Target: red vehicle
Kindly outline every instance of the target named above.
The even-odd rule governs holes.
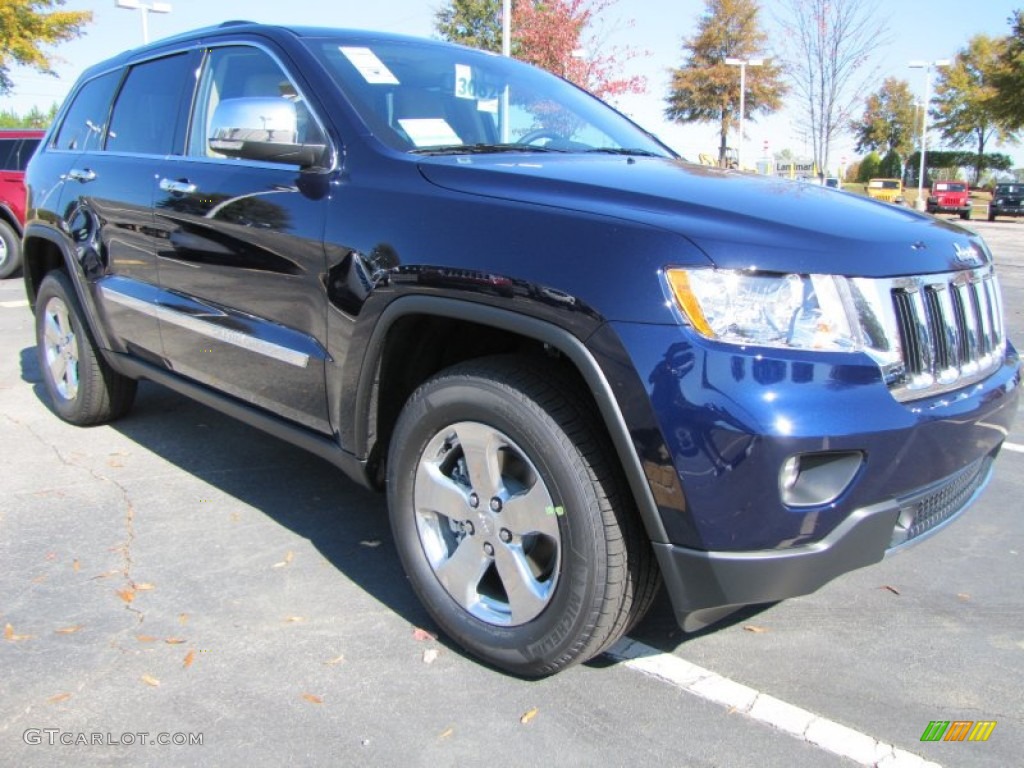
[[[967,182],[957,181],[938,181],[933,183],[926,205],[928,213],[954,213],[959,214],[960,218],[966,220],[970,218],[971,203],[969,197],[969,187]]]
[[[11,277],[21,266],[21,242],[25,213],[26,194],[24,184],[24,170],[45,132],[37,129],[19,129],[15,130],[0,130],[0,278]]]

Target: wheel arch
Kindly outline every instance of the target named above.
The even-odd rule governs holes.
[[[378,317],[360,367],[354,406],[354,453],[367,457],[368,475],[380,482],[383,477],[391,431],[406,399],[424,381],[447,366],[483,355],[519,352],[545,353],[561,360],[561,364],[578,380],[590,398],[608,436],[625,475],[651,542],[668,542],[658,508],[631,439],[627,423],[604,371],[583,341],[569,331],[546,320],[479,303],[443,297],[416,295],[397,298]],[[470,344],[432,343],[456,332],[470,338]],[[401,333],[411,327],[415,333]]]

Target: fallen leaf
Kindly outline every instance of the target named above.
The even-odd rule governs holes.
[[[190,650],[186,655],[183,662],[183,667],[187,669],[193,664],[195,657],[195,650]]]
[[[288,617],[285,621],[287,623],[300,623],[305,621],[304,617],[297,616]]]
[[[437,659],[439,655],[439,651],[436,649],[426,649],[423,654],[423,662],[427,664],[431,664]]]
[[[34,635],[21,635],[15,633],[12,625],[9,623],[5,625],[4,638],[9,641],[20,641],[34,639]]]
[[[66,627],[55,630],[55,633],[64,635],[71,634],[78,632],[84,628],[82,624]]]
[[[132,603],[135,597],[135,592],[131,589],[118,590],[117,593],[121,600],[128,604]]]
[[[311,703],[319,705],[323,703],[323,699],[320,697],[310,693],[303,693],[302,698]]]
[[[156,642],[158,638],[153,636],[145,635],[136,635],[137,641],[143,643],[151,643]]]
[[[522,715],[520,719],[520,724],[527,724],[535,718],[538,713],[538,707],[533,707]]]
[[[957,595],[958,599],[964,602],[968,601],[971,597],[970,594],[966,593],[958,593]]]
[[[41,574],[31,580],[33,584],[40,584],[44,582],[48,578],[48,574]]]
[[[94,580],[104,579],[120,574],[121,572],[117,570],[111,570],[109,571],[90,578]]]
[[[116,459],[109,459],[107,463],[109,467],[114,468],[123,468],[124,464],[120,460]]]
[[[769,630],[766,628],[754,625],[747,625],[742,628],[746,631],[753,633],[764,633]]]
[[[181,638],[172,637],[166,639],[165,642],[167,644],[174,645],[178,645],[183,644],[187,642],[185,639]]]
[[[53,696],[48,699],[47,702],[52,704],[59,703],[66,701],[71,698],[72,694],[65,692]]]
[[[187,613],[181,613],[178,617],[179,624],[184,625],[188,623],[189,617]]]
[[[293,561],[294,555],[292,551],[288,551],[285,556],[283,560],[273,565],[272,568],[282,568],[287,566]]]
[[[230,521],[233,523],[237,523],[239,522],[241,518],[240,513],[237,512],[233,512],[230,517]]]
[[[369,548],[376,548],[381,545],[381,541],[376,539],[372,540],[366,540],[360,541],[361,546]]]
[[[898,596],[901,594],[897,588],[890,585],[884,585],[878,589],[885,589]]]
[[[78,572],[79,572],[81,567],[78,559],[74,559],[72,565],[73,570],[77,573]]]
[[[53,561],[57,559],[58,555],[54,552],[48,552],[45,556],[45,560],[49,561]]]
[[[323,662],[324,665],[331,666],[335,666],[344,662],[345,658],[344,655],[338,655],[338,656],[330,660]]]
[[[152,687],[159,687],[161,682],[157,679],[147,674],[140,677],[141,681]]]
[[[438,736],[439,739],[444,739],[448,738],[453,735],[455,729],[449,727]]]
[[[150,591],[155,589],[154,585],[150,583],[141,583],[135,585],[134,589],[137,591]]]
[[[425,641],[430,640],[432,641],[437,639],[436,635],[420,628],[415,628],[413,634],[413,639],[417,641]]]

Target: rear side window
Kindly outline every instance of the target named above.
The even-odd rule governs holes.
[[[81,151],[101,149],[104,139],[111,100],[120,78],[120,71],[114,71],[101,76],[85,84],[76,94],[73,101],[64,118],[53,145],[55,149]]]
[[[106,147],[107,151],[166,155],[172,153],[181,109],[181,94],[184,87],[194,84],[194,76],[189,70],[189,54],[180,54],[142,63],[132,67],[117,98],[111,119],[109,136]]]

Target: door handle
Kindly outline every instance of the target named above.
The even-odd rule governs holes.
[[[85,168],[87,169],[71,169],[67,175],[70,179],[84,183],[91,182],[97,178],[97,174],[91,169]]]
[[[166,178],[160,180],[160,189],[164,191],[179,194],[193,194],[197,192],[198,186],[187,181],[178,181]]]

